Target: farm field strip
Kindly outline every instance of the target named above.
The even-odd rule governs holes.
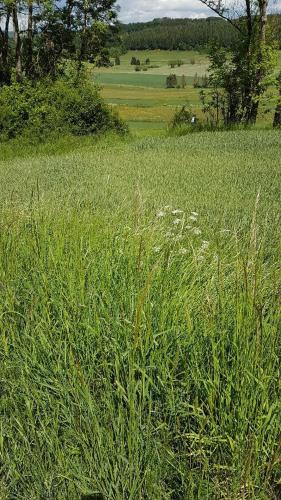
[[[193,89],[193,79],[195,74],[202,75],[206,74],[208,66],[207,55],[193,51],[130,51],[121,57],[121,65],[108,68],[99,68],[95,70],[94,81],[101,86],[102,95],[109,104],[115,105],[125,121],[150,123],[162,121],[164,126],[168,124],[176,109],[183,105],[190,106],[194,109],[199,117],[202,116],[199,89]],[[177,74],[179,85],[181,81],[181,77],[184,73],[186,79],[186,88],[165,89],[166,76],[171,73]],[[146,71],[135,72],[134,67],[130,63],[132,56],[138,58],[143,62],[146,58],[150,58],[150,64],[160,66],[157,68],[151,68]],[[271,97],[268,101],[267,106],[271,111],[260,118],[259,123],[265,124],[272,122],[272,112],[274,108],[276,99]],[[169,68],[168,61],[182,59],[186,64],[180,67]],[[281,52],[278,59],[278,68],[281,68]]]

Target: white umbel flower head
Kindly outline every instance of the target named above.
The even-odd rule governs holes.
[[[205,250],[206,249],[209,247],[209,241],[203,240],[202,243],[201,248]]]
[[[186,255],[187,253],[187,249],[186,248],[182,248],[179,250],[179,254],[182,255]]]
[[[157,214],[157,218],[161,218],[165,216],[165,212],[162,210],[160,210]]]
[[[182,214],[183,212],[183,210],[177,209],[171,211],[172,215]]]

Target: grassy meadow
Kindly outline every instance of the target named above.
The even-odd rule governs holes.
[[[158,135],[166,127],[178,107],[184,105],[191,105],[200,114],[199,91],[193,88],[193,80],[196,73],[201,76],[207,73],[208,61],[206,54],[194,51],[170,51],[156,50],[152,51],[129,51],[120,58],[121,65],[108,68],[99,68],[94,71],[94,81],[101,86],[103,96],[108,103],[116,106],[122,118],[126,120],[134,131],[140,135],[143,130],[147,129],[148,134],[158,129]],[[174,73],[178,76],[180,84],[181,75],[185,75],[187,85],[185,89],[166,89],[166,78],[170,73]],[[143,64],[148,57],[150,61],[149,68],[145,71],[136,72],[135,67],[130,64],[133,55]],[[180,67],[171,68],[168,63],[180,59],[184,64]]]
[[[250,499],[271,500],[280,498],[280,337],[280,198],[280,132],[258,131],[200,133],[178,138],[123,138],[109,137],[99,140],[77,138],[26,148],[20,143],[1,144],[0,173],[0,342],[1,356],[0,499],[89,499],[135,500]]]
[[[146,128],[148,135],[157,129],[159,134],[165,129],[178,108],[184,105],[191,106],[198,116],[202,116],[200,99],[199,94],[200,90],[192,88],[195,74],[202,76],[208,73],[209,60],[206,53],[195,51],[179,51],[149,50],[147,51],[129,51],[119,59],[122,64],[108,68],[99,68],[94,71],[94,81],[101,87],[104,100],[117,108],[122,118],[128,122],[133,130],[140,135]],[[259,124],[263,126],[271,124],[273,111],[276,103],[275,93],[270,91],[263,110],[267,110],[267,114],[262,114],[259,118]],[[172,89],[166,89],[166,76],[172,73],[177,74],[179,85],[183,74],[187,80],[185,89],[180,88]],[[143,69],[137,73],[130,63],[133,56],[140,60]],[[170,69],[169,62],[179,59],[183,61],[184,65]],[[147,70],[143,72],[144,62],[148,57],[150,61]],[[277,70],[281,70],[281,57],[279,53]]]

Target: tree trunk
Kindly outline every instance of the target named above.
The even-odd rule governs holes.
[[[1,42],[0,47],[0,83],[9,83],[10,78],[10,74],[8,66],[9,44],[9,29],[10,15],[10,11],[7,7],[7,10],[5,24],[4,31],[3,31],[0,26],[0,38]]]
[[[274,116],[273,125],[274,128],[281,128],[281,101],[276,107]]]
[[[14,5],[12,9],[13,26],[14,30],[15,53],[15,59],[16,79],[19,83],[20,82],[22,78],[22,69],[21,48],[21,40],[20,36],[18,18],[18,14],[16,5]]]
[[[81,41],[78,65],[78,73],[81,71],[82,67],[83,60],[85,59],[85,56],[87,44],[86,40],[87,30],[87,8],[85,5],[83,15],[83,24],[81,36]]]
[[[266,32],[268,16],[267,14],[268,4],[268,0],[259,0],[259,23],[258,28],[257,39],[255,43],[258,44],[257,51],[258,51],[257,60],[257,65],[258,65],[255,76],[252,83],[252,90],[248,92],[248,102],[246,108],[245,120],[247,124],[255,124],[258,116],[259,104],[260,98],[263,92],[261,86],[264,76],[265,76],[264,71],[261,66],[263,61],[264,55],[263,51],[266,40]]]
[[[33,0],[29,0],[28,7],[28,16],[27,37],[27,52],[26,69],[27,75],[32,78],[33,70]]]

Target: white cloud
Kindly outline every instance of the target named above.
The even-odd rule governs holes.
[[[129,22],[133,22],[153,20],[155,18],[169,17],[174,18],[192,18],[213,16],[214,14],[211,10],[206,7],[198,0],[117,0],[117,2],[121,8],[119,17],[121,21],[128,23]],[[281,12],[281,0],[269,0],[270,10],[273,12]],[[235,0],[225,0],[225,5],[239,5],[239,1]]]
[[[173,18],[196,17],[205,17],[211,14],[210,10],[202,5],[199,0],[123,0],[119,0],[118,3],[121,9],[119,17],[122,22],[134,22],[151,20],[155,18],[169,17]]]

